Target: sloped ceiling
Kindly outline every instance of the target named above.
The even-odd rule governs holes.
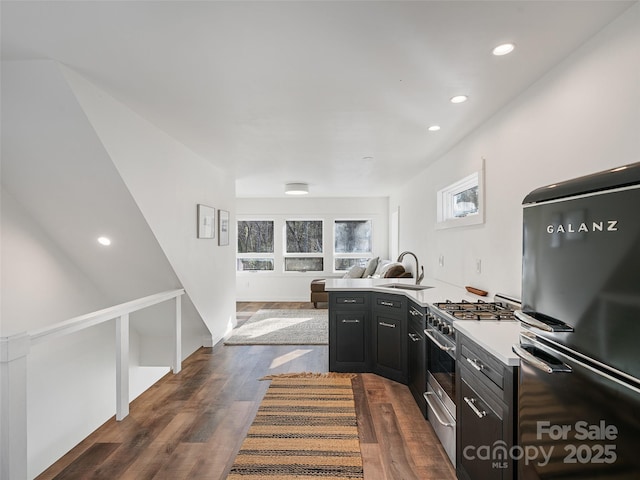
[[[95,310],[148,295],[181,287],[180,282],[143,216],[55,62],[5,62],[2,72],[2,188],[7,190],[39,225],[52,242],[76,265],[104,296],[104,305],[96,305]],[[202,336],[207,331],[190,301],[185,300],[185,326]],[[171,323],[148,325],[145,331],[159,335],[171,333]],[[95,239],[106,233],[117,239],[108,249],[99,245]],[[148,317],[143,312],[136,317]]]
[[[74,69],[205,158],[235,171],[237,196],[282,196],[285,181],[309,181],[312,196],[386,195],[415,171],[435,160],[635,2],[610,0],[602,1],[430,1],[190,2],[186,1],[106,2],[2,2],[2,59],[52,58]],[[515,52],[505,57],[492,57],[491,48],[507,40],[516,44]],[[465,104],[452,105],[448,98],[461,93],[470,96]],[[443,127],[437,134],[426,131],[433,123]]]

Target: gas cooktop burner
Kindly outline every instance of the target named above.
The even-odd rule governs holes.
[[[486,302],[479,300],[475,303],[466,301],[455,303],[448,300],[445,302],[433,303],[435,307],[458,319],[471,320],[516,320],[513,312],[513,308],[509,305],[497,302]]]

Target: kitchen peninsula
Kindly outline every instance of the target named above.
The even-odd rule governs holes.
[[[467,292],[464,288],[433,279],[426,279],[421,286],[422,290],[417,290],[411,279],[341,279],[327,279],[325,289],[329,292],[330,344],[330,352],[332,348],[332,334],[339,333],[330,326],[336,327],[334,314],[340,311],[358,312],[371,323],[371,311],[377,307],[403,308],[402,302],[414,302],[418,307],[426,308],[435,303],[448,301],[489,302],[490,299]],[[521,330],[518,321],[498,321],[470,322],[466,320],[454,321],[455,328],[478,343],[490,353],[500,359],[505,365],[512,366],[520,364],[518,357],[511,352],[511,345],[518,343],[518,336]],[[397,306],[386,305],[382,297],[376,301],[369,298],[374,294],[390,295],[396,298]],[[339,323],[357,325],[362,322],[340,322]],[[406,316],[406,306],[402,313]],[[360,325],[364,333],[364,325]],[[337,345],[333,342],[333,349]]]
[[[464,449],[501,442],[508,447],[513,445],[515,440],[514,420],[517,403],[517,375],[519,360],[510,348],[518,342],[521,328],[512,311],[519,307],[516,301],[503,296],[496,296],[494,301],[468,292],[463,288],[432,279],[425,280],[424,285],[415,285],[408,279],[328,279],[325,288],[329,294],[329,370],[339,372],[371,372],[407,385],[424,416],[430,422],[456,470],[459,478],[511,479],[515,471],[513,462],[507,460],[498,470],[483,460],[464,457]]]

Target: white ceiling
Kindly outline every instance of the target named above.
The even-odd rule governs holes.
[[[403,183],[415,170],[425,168],[636,1],[351,1],[225,2],[207,1],[15,2],[1,1],[2,60],[50,58],[66,64],[213,163],[235,169],[237,196],[282,196],[285,182],[309,182],[312,196],[388,195],[392,186]],[[505,57],[492,57],[491,48],[506,41],[515,42],[517,51]],[[448,98],[460,93],[469,95],[468,103],[452,105]],[[437,134],[426,131],[434,123],[443,127]]]

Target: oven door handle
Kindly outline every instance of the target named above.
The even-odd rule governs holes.
[[[438,346],[441,350],[446,351],[450,351],[454,349],[454,347],[446,346],[441,343],[430,333],[428,329],[425,329],[424,332],[426,336]]]
[[[574,331],[572,327],[564,323],[554,319],[549,322],[545,322],[534,317],[520,310],[515,310],[514,314],[516,318],[527,326],[548,332],[572,332]]]
[[[524,362],[548,374],[559,373],[571,373],[572,371],[571,367],[559,361],[557,363],[553,364],[541,359],[524,347],[517,345],[512,345],[512,351]]]
[[[453,427],[456,426],[452,423],[443,420],[435,406],[430,399],[429,396],[436,395],[432,392],[428,391],[424,393],[424,397],[431,410],[432,410],[437,420],[442,426],[449,427]]]

